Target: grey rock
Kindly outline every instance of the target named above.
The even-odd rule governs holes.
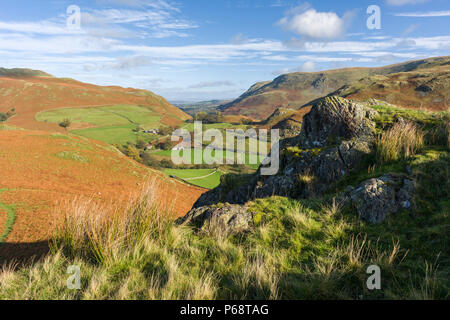
[[[361,104],[336,96],[324,98],[311,108],[311,112],[304,117],[302,128],[299,138],[300,145],[305,148],[312,148],[335,143],[338,138],[342,140],[348,140],[357,136],[373,135],[375,127],[371,120],[378,114],[375,110],[368,108]]]
[[[267,198],[275,195],[284,196],[292,196],[292,191],[295,190],[296,185],[295,176],[289,175],[281,175],[277,176],[261,177],[254,187],[254,190],[252,194],[252,199],[259,198]]]
[[[236,205],[231,205],[227,204],[221,207],[217,206],[206,206],[191,210],[186,216],[178,220],[176,224],[193,226],[197,228],[203,233],[214,235],[220,237],[246,232],[251,230],[253,225],[253,214],[247,210],[246,206]]]
[[[375,224],[385,221],[388,216],[395,213],[401,209],[413,209],[414,183],[412,180],[399,177],[395,177],[391,175],[387,175],[381,177],[368,180],[364,182],[357,188],[349,188],[342,194],[338,197],[339,201],[349,202],[354,205],[360,217],[367,222]]]

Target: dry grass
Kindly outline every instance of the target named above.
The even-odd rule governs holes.
[[[154,179],[143,187],[143,191],[134,196],[122,207],[113,202],[100,204],[92,198],[83,200],[77,199],[67,205],[66,213],[53,238],[53,250],[61,248],[69,248],[74,251],[94,256],[98,263],[110,262],[123,254],[129,248],[138,247],[150,233],[160,234],[170,222],[173,216],[159,208],[157,202],[159,195],[157,190],[158,182]]]
[[[305,189],[310,197],[315,197],[315,194],[314,185],[317,179],[315,175],[313,175],[308,169],[306,172],[297,176],[298,181],[300,186]]]
[[[65,217],[59,223],[52,241],[51,253],[42,260],[27,268],[17,270],[13,264],[0,267],[0,299],[86,299],[90,300],[117,299],[160,299],[164,300],[179,299],[196,300],[226,298],[247,298],[274,299],[278,298],[278,273],[274,267],[266,264],[269,257],[245,253],[244,248],[237,246],[226,239],[211,239],[194,236],[192,229],[173,225],[174,218],[158,207],[157,184],[153,181],[145,185],[142,192],[131,198],[126,206],[118,206],[111,203],[100,203],[92,199],[77,199],[67,204]],[[71,265],[76,265],[80,267],[82,288],[78,291],[67,290],[67,267]],[[230,265],[234,268],[240,267],[234,274],[231,286],[240,289],[234,293],[230,291],[220,292],[220,282]],[[208,254],[209,250],[216,254]]]
[[[390,129],[380,135],[377,141],[376,148],[377,158],[380,163],[395,161],[403,158],[407,158],[416,154],[424,147],[424,133],[414,122],[404,121],[399,121],[393,125]]]
[[[263,210],[267,215],[253,233],[241,238],[228,238],[199,235],[191,228],[176,226],[168,216],[155,204],[155,183],[149,183],[141,193],[132,198],[125,207],[115,207],[105,203],[100,204],[92,200],[80,199],[68,204],[66,215],[60,225],[53,241],[52,253],[39,262],[17,270],[13,264],[5,265],[0,272],[0,299],[84,299],[93,300],[118,299],[122,300],[149,299],[198,299],[352,299],[365,288],[367,265],[378,264],[383,271],[383,285],[387,287],[384,298],[396,296],[430,298],[442,295],[433,270],[428,268],[423,275],[414,275],[410,286],[397,284],[397,273],[407,251],[400,248],[399,242],[383,243],[369,238],[367,234],[354,232],[355,224],[345,219],[340,205],[334,201],[331,205],[321,205],[313,209],[308,202],[298,202],[279,197],[254,202],[254,209]],[[71,265],[79,266],[81,273],[81,290],[68,290],[67,285],[67,268]],[[364,290],[368,298],[377,296]]]
[[[442,124],[437,125],[437,126],[428,132],[427,139],[427,143],[431,145],[441,145],[447,147],[448,150],[450,150],[450,124],[449,117],[447,116]]]

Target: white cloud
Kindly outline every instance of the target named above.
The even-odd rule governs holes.
[[[315,63],[311,61],[307,61],[301,66],[300,70],[304,72],[314,72],[316,68],[316,64]]]
[[[430,1],[428,0],[386,0],[386,2],[388,5],[397,6],[416,4],[424,3]]]
[[[302,60],[306,60],[314,62],[330,63],[331,62],[372,62],[373,60],[374,59],[366,58],[346,57],[337,57],[310,55],[301,55],[296,57],[296,59]]]
[[[148,38],[185,37],[189,35],[184,31],[191,29],[198,28],[196,24],[190,21],[180,18],[178,10],[167,6],[164,1],[152,1],[145,2],[146,8],[140,10],[130,9],[112,9],[94,10],[87,8],[81,9],[81,29],[77,30],[71,30],[66,27],[66,15],[61,15],[57,18],[30,22],[4,21],[0,21],[0,30],[30,34],[43,35],[88,35],[101,38],[127,38],[131,39],[140,38]]]
[[[437,11],[421,12],[417,12],[401,13],[397,13],[393,14],[396,16],[403,17],[443,17],[450,16],[450,10],[448,11]]]
[[[84,32],[76,30],[71,30],[67,28],[65,24],[52,22],[47,20],[43,21],[37,22],[6,22],[0,21],[0,30],[4,30],[13,32],[17,32],[31,34],[54,35],[75,34]]]
[[[419,25],[415,24],[413,24],[409,26],[403,33],[403,35],[407,35],[413,32],[419,28]]]
[[[193,89],[211,88],[222,87],[231,87],[236,85],[230,81],[211,81],[209,82],[203,82],[189,86],[188,88]]]
[[[142,67],[146,67],[152,65],[152,61],[149,57],[145,56],[132,56],[130,57],[123,57],[116,59],[116,61],[103,64],[88,64],[84,66],[84,70],[87,71],[104,70],[108,69],[125,70],[138,68]]]
[[[129,7],[143,8],[148,7],[161,10],[166,10],[179,11],[179,9],[174,6],[163,0],[96,0],[97,3],[101,5],[115,5]]]
[[[265,60],[276,61],[286,61],[290,60],[290,58],[286,56],[282,55],[270,55],[266,56],[264,56],[261,58]]]
[[[306,36],[310,38],[325,39],[330,39],[342,36],[345,31],[345,24],[344,18],[339,17],[335,12],[318,12],[314,9],[308,9],[307,11],[291,16],[287,16],[280,20],[279,24],[288,30],[292,31],[300,35]]]
[[[248,42],[248,38],[246,37],[241,33],[239,33],[231,39],[231,43],[237,45],[243,44]]]

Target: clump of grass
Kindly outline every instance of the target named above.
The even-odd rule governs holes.
[[[147,188],[144,192],[124,205],[119,205],[111,203],[100,204],[92,199],[82,200],[77,199],[70,203],[57,231],[53,238],[53,249],[69,250],[71,254],[76,253],[86,257],[93,257],[96,262],[101,263],[113,262],[115,258],[123,254],[128,248],[137,247],[150,235],[159,235],[169,222],[170,216],[161,214],[161,210],[154,204],[152,188]]]
[[[297,181],[299,188],[297,189],[302,190],[303,194],[303,196],[309,198],[313,198],[317,196],[317,191],[315,186],[317,181],[317,177],[313,174],[311,173],[309,169],[307,169],[306,172],[297,175]]]
[[[62,159],[76,161],[85,163],[89,163],[90,162],[89,159],[83,156],[76,152],[70,151],[63,151],[55,155],[57,157]]]
[[[424,133],[414,122],[406,121],[399,121],[392,126],[391,128],[379,135],[376,145],[376,152],[378,163],[384,163],[398,160],[416,155],[424,146]]]
[[[447,150],[450,150],[450,120],[446,119],[442,124],[436,125],[433,129],[428,132],[427,133],[426,138],[427,144],[432,145],[438,145],[443,146],[447,148]]]

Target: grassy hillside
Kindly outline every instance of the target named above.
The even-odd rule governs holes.
[[[449,198],[450,140],[448,113],[433,113],[400,109],[381,105],[373,107],[380,113],[376,119],[377,131],[380,135],[377,145],[405,151],[396,143],[397,136],[391,134],[398,115],[421,129],[414,134],[422,138],[420,147],[395,159],[392,154],[381,156],[376,152],[365,159],[363,166],[331,186],[329,192],[319,196],[301,200],[284,197],[272,197],[250,201],[245,205],[253,215],[251,232],[226,237],[202,232],[191,226],[179,226],[169,219],[152,196],[157,188],[152,184],[139,196],[132,198],[124,210],[108,205],[96,205],[79,198],[63,211],[65,218],[54,235],[52,245],[53,250],[42,260],[18,269],[6,264],[0,272],[0,299],[294,299],[348,299],[355,300],[378,299],[449,299],[450,250],[448,223],[450,208]],[[357,186],[361,181],[387,174],[412,177],[415,185],[415,207],[413,211],[402,209],[379,224],[369,224],[361,220],[353,207],[339,202],[335,197],[350,185]],[[66,285],[68,265],[78,265],[82,271],[81,290],[69,290]],[[367,290],[367,267],[374,264],[381,268],[382,290]],[[16,210],[20,207],[7,202],[3,192],[0,200]],[[77,161],[82,158],[64,155]],[[220,208],[227,205],[219,203],[214,206]]]
[[[449,110],[450,102],[450,60],[444,65],[419,68],[418,70],[382,75],[373,76],[362,79],[356,83],[345,86],[332,94],[350,99],[367,100],[372,98],[379,99],[395,105],[401,106],[413,109],[441,111],[445,111]]]
[[[155,198],[168,214],[184,215],[204,190],[174,181],[170,181],[164,174],[141,165],[131,160],[109,145],[70,134],[58,134],[39,131],[19,130],[12,127],[1,126],[0,131],[0,166],[2,170],[0,182],[0,243],[0,261],[4,261],[12,257],[18,258],[41,254],[48,248],[46,241],[50,237],[56,222],[60,218],[64,207],[76,198],[83,198],[95,203],[108,203],[112,206],[118,206],[142,188],[151,178],[159,185],[158,193],[154,194]],[[172,195],[169,203],[165,194],[169,189]]]
[[[11,76],[12,71],[0,73],[0,112],[6,112],[15,107],[16,115],[7,121],[11,124],[28,129],[37,129],[49,131],[63,131],[58,125],[50,122],[38,122],[35,117],[40,112],[64,108],[83,108],[120,105],[130,105],[145,108],[159,117],[161,125],[177,126],[191,117],[162,98],[149,91],[129,88],[113,87],[104,87],[80,82],[75,80],[40,76],[29,77],[25,76]]]
[[[385,90],[389,95],[388,100],[394,101],[400,105],[407,106],[413,101],[412,107],[417,107],[417,102],[423,95],[419,87],[430,81],[436,84],[434,88],[435,92],[429,98],[422,101],[423,108],[434,110],[445,110],[447,101],[441,97],[449,90],[448,79],[448,68],[450,61],[449,57],[442,58],[434,58],[403,63],[380,68],[352,68],[310,73],[299,72],[282,75],[271,82],[257,83],[239,98],[229,103],[218,107],[226,114],[241,114],[257,119],[266,119],[279,107],[298,109],[314,100],[332,93],[344,86],[349,86],[355,83],[358,90],[367,94],[354,95],[362,98],[371,97],[371,93],[376,93],[379,98],[386,96],[384,91],[373,92],[370,88],[371,80],[357,82],[361,79],[379,75],[379,80],[389,86],[396,87],[396,90]],[[401,91],[402,85],[396,77],[389,77],[389,74],[411,72],[415,72],[400,75],[402,82],[408,81],[410,85],[417,84],[410,90]],[[432,77],[438,73],[442,73],[436,80]],[[437,96],[441,100],[435,101]],[[422,77],[423,73],[427,76]]]
[[[117,105],[113,106],[86,108],[66,108],[47,111],[38,113],[35,118],[39,121],[58,124],[67,119],[71,120],[70,131],[76,134],[89,138],[102,141],[111,144],[123,145],[129,142],[136,143],[138,137],[151,141],[152,135],[146,134],[141,131],[137,133],[136,130],[139,126],[143,129],[158,129],[161,125],[161,115],[145,107],[130,105]]]
[[[163,172],[170,176],[174,176],[184,181],[197,186],[207,189],[212,189],[216,187],[220,184],[220,179],[223,173],[215,169],[165,169]]]

